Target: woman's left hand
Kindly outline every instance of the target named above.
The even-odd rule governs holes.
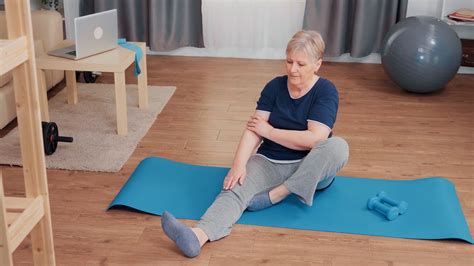
[[[251,117],[247,124],[247,129],[255,133],[260,136],[268,139],[271,131],[273,128],[268,122],[259,116],[252,116]]]

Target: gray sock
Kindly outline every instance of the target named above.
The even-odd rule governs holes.
[[[273,204],[270,199],[269,195],[269,191],[265,191],[257,194],[251,199],[247,208],[247,210],[252,211],[257,211],[273,206]]]
[[[183,254],[188,257],[195,257],[199,255],[201,247],[198,239],[194,232],[188,227],[182,223],[177,220],[171,213],[165,211],[161,217],[161,221],[162,227],[166,235],[172,240],[173,240]]]

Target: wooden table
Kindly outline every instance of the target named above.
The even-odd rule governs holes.
[[[42,54],[37,56],[36,60],[40,89],[40,104],[41,114],[43,121],[49,121],[49,117],[46,86],[44,70],[65,70],[67,89],[67,100],[69,104],[77,104],[78,100],[77,94],[76,71],[114,72],[117,125],[117,133],[120,135],[127,135],[128,131],[125,75],[125,71],[135,60],[135,52],[119,46],[112,50],[85,58],[78,60],[74,60]],[[137,42],[133,44],[137,44],[142,50],[143,56],[140,62],[141,74],[138,75],[138,84],[139,108],[144,110],[148,108],[147,70],[146,63],[146,44],[142,42]],[[65,47],[74,43],[70,40],[66,40],[57,47]]]

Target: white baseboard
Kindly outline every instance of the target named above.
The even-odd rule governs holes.
[[[469,67],[461,66],[458,71],[458,74],[474,74],[474,67]]]
[[[262,59],[285,59],[285,52],[278,49],[265,48],[260,51],[250,51],[252,50],[245,51],[241,49],[232,48],[220,49],[199,48],[191,47],[185,47],[166,52],[147,51],[147,54],[152,55],[161,55],[184,56],[209,57],[222,57],[239,58]],[[349,52],[338,57],[325,57],[323,61],[334,62],[359,63],[381,64],[381,56],[377,53],[373,53],[365,57],[359,58],[351,57]],[[470,67],[460,67],[457,74],[474,74],[474,68]]]
[[[345,53],[338,57],[324,57],[324,61],[335,62],[345,62],[360,63],[364,63],[381,64],[381,58],[380,54],[376,53],[373,53],[365,57],[359,58],[357,58],[351,57],[349,53]]]
[[[162,55],[185,56],[210,57],[225,57],[236,58],[259,59],[286,59],[284,49],[265,48],[258,51],[233,48],[229,47],[229,48],[216,49],[206,48],[185,47],[170,51],[160,52],[147,50],[147,54],[152,55]],[[346,62],[369,63],[381,63],[380,54],[374,53],[362,58],[353,58],[348,53],[337,57],[325,57],[323,60],[333,62]]]

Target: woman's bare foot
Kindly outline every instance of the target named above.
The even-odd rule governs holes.
[[[270,207],[286,198],[291,193],[283,184],[277,187],[276,187],[269,191],[265,191],[260,193],[256,195],[251,199],[247,208],[247,210],[252,211],[257,211]]]
[[[282,184],[270,190],[269,195],[270,201],[273,203],[271,204],[275,204],[281,201],[291,194],[291,192]]]
[[[209,240],[208,236],[206,234],[201,228],[194,227],[190,229],[196,234],[196,235],[199,241],[201,247]]]

